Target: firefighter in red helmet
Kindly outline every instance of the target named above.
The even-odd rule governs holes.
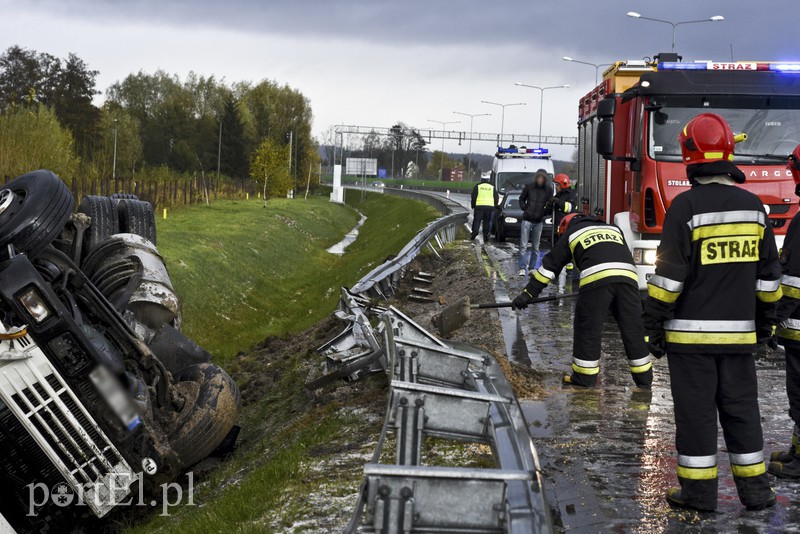
[[[548,201],[547,206],[548,210],[552,208],[554,217],[553,223],[556,228],[564,217],[564,216],[575,211],[576,207],[575,193],[571,186],[571,181],[568,175],[561,173],[554,175],[553,181],[556,186],[556,194]]]
[[[575,309],[572,372],[564,377],[564,383],[591,388],[596,385],[599,370],[602,334],[605,321],[610,312],[618,324],[634,382],[642,388],[650,388],[653,378],[651,358],[646,345],[641,314],[641,302],[638,290],[638,278],[631,254],[620,229],[597,218],[574,213],[564,216],[559,225],[559,239],[551,251],[543,258],[541,267],[531,272],[531,279],[524,291],[512,301],[514,309],[526,308],[569,262],[573,261],[581,272],[579,295]]]
[[[717,508],[717,417],[721,423],[740,500],[749,509],[763,509],[776,503],[765,468],[754,356],[758,342],[770,339],[776,319],[776,305],[781,296],[780,277],[775,240],[761,200],[753,194],[735,186],[745,182],[745,174],[733,164],[735,143],[747,136],[735,136],[726,121],[719,115],[705,112],[690,120],[678,137],[691,189],[676,196],[665,215],[654,275],[648,281],[648,298],[645,304],[645,321],[651,353],[658,356],[668,355],[676,425],[677,471],[680,486],[668,490],[666,499],[673,506],[711,511]]]
[[[779,327],[777,331],[778,342],[786,348],[786,386],[789,403],[789,414],[794,422],[791,447],[786,451],[772,453],[768,472],[778,477],[795,479],[800,478],[800,213],[794,217],[789,226],[780,256],[782,274],[781,281],[782,297],[778,307]],[[800,197],[800,145],[798,145],[790,156],[787,167],[794,178],[796,195]]]

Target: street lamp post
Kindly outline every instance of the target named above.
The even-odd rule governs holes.
[[[515,82],[515,85],[519,86],[524,87],[535,89],[540,91],[539,125],[539,130],[538,134],[539,142],[539,146],[541,149],[542,131],[543,106],[544,98],[544,92],[547,90],[554,89],[569,88],[570,86],[566,84],[555,86],[551,86],[543,87],[519,82]]]
[[[112,180],[116,180],[116,166],[117,148],[118,126],[118,119],[114,118],[114,145],[113,149],[112,172]]]
[[[443,178],[443,173],[444,151],[444,138],[445,126],[452,124],[459,124],[461,121],[440,121],[428,119],[428,121],[441,125],[443,134],[442,136],[441,151],[440,163],[439,180],[441,181]]]
[[[675,36],[677,27],[681,25],[711,22],[720,22],[725,20],[723,15],[717,15],[704,19],[694,20],[675,22],[643,16],[637,12],[632,11],[627,13],[628,17],[639,19],[652,21],[667,24],[672,27],[672,52],[675,52]]]
[[[471,178],[471,149],[472,145],[473,123],[475,117],[490,116],[490,113],[472,114],[457,111],[453,111],[454,114],[465,116],[470,118],[470,130],[469,135],[470,135],[468,147],[468,164],[467,168],[468,178]]]
[[[563,56],[562,60],[575,63],[591,66],[595,68],[595,85],[597,85],[599,76],[599,69],[606,66],[610,66],[613,64],[597,64],[580,60],[577,60],[571,57],[567,56]]]
[[[481,103],[497,106],[501,107],[501,127],[500,138],[498,144],[498,146],[502,145],[503,136],[504,132],[504,118],[505,108],[511,106],[523,106],[527,103],[508,103],[504,104],[490,101],[482,100]]]

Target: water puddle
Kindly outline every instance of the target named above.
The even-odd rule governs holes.
[[[343,255],[345,252],[347,247],[355,241],[359,234],[359,228],[364,224],[367,219],[367,217],[359,212],[360,218],[355,227],[349,232],[345,236],[341,241],[328,248],[326,252],[336,255]]]

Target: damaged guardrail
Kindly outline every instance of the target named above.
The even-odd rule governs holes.
[[[384,372],[390,381],[388,405],[383,427],[371,461],[364,467],[364,478],[356,509],[345,531],[388,534],[418,532],[498,532],[513,533],[552,532],[552,523],[543,488],[541,471],[535,448],[513,389],[493,356],[480,348],[437,338],[393,306],[385,307],[368,298],[392,296],[410,261],[427,245],[436,253],[435,242],[440,248],[455,236],[457,226],[466,222],[466,209],[445,207],[449,212],[423,229],[397,256],[373,270],[349,291],[343,288],[336,316],[348,323],[343,331],[317,351],[325,358],[326,374],[305,386],[312,391],[336,379],[355,380],[375,372]],[[429,437],[488,445],[494,462],[491,468],[440,467],[423,465]],[[390,451],[394,457],[394,464],[384,463]]]

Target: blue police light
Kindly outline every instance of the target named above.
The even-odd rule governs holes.
[[[530,149],[529,152],[535,154],[540,155],[544,155],[549,153],[549,150],[545,148],[533,148],[535,149]]]
[[[800,63],[769,63],[769,69],[774,71],[781,72],[796,72],[800,73]]]
[[[657,65],[658,70],[707,70],[708,67],[706,63],[694,63],[672,62],[662,62]]]

